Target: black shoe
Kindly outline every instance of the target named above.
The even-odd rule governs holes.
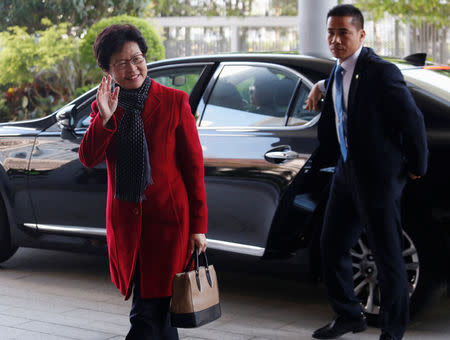
[[[387,333],[383,332],[380,337],[379,339],[382,340],[394,340],[394,338]]]
[[[334,339],[339,337],[347,333],[351,332],[356,333],[365,331],[367,328],[367,324],[365,316],[362,315],[359,319],[350,319],[340,316],[335,319],[329,324],[323,327],[318,329],[313,333],[312,337],[318,339]]]

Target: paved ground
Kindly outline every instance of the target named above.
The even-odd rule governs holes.
[[[77,254],[51,251],[20,249],[14,257],[0,267],[0,339],[60,340],[69,339],[107,339],[114,340],[123,339],[129,327],[128,320],[129,302],[124,301],[109,279],[106,256]],[[311,339],[310,333],[329,319],[332,315],[328,306],[323,288],[301,278],[305,274],[301,269],[294,271],[290,270],[292,264],[274,262],[265,263],[250,257],[213,253],[209,255],[216,268],[220,282],[223,317],[219,320],[196,330],[180,330],[181,339],[244,340],[296,340]],[[450,339],[450,298],[445,296],[423,315],[412,323],[404,339]],[[362,339],[378,339],[378,329],[371,328],[363,334],[346,336],[341,340]]]

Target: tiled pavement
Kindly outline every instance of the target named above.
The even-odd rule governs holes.
[[[129,327],[128,318],[130,303],[124,301],[109,279],[106,256],[25,249],[20,249],[13,258],[1,265],[0,274],[0,339],[59,340],[70,339],[95,340],[114,340],[123,339]],[[198,329],[180,330],[180,339],[245,340],[297,340],[310,339],[311,332],[332,317],[323,288],[300,278],[305,273],[301,270],[291,271],[292,266],[301,267],[295,263],[262,262],[253,258],[213,253],[211,257],[219,276],[223,316],[219,320]],[[450,339],[450,298],[445,296],[423,315],[412,323],[404,339]],[[363,334],[344,336],[341,340],[362,339],[378,339],[378,329],[371,328]]]

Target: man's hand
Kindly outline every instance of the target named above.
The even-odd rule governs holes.
[[[418,176],[409,172],[408,175],[410,178],[410,179],[415,180],[421,178],[421,176]]]
[[[318,105],[319,101],[323,98],[323,94],[320,90],[319,85],[316,83],[311,90],[307,98],[305,108],[306,109],[311,112],[312,111],[314,111],[318,110]]]
[[[205,252],[207,247],[207,242],[205,234],[191,234],[190,237],[190,253],[192,254],[196,245],[197,249],[198,247],[199,253]]]
[[[103,77],[102,81],[97,91],[97,105],[99,109],[99,113],[103,123],[103,126],[107,126],[106,125],[116,109],[118,104],[118,99],[119,87],[116,87],[111,94],[111,85],[112,81],[111,78],[111,74],[106,77]]]

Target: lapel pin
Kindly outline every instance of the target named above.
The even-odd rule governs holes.
[[[355,77],[355,79],[359,79],[359,74],[356,74]]]

